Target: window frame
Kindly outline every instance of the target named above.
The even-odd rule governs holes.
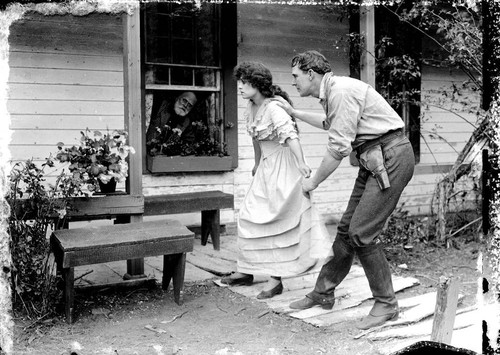
[[[216,159],[212,156],[189,156],[172,158],[168,156],[150,157],[145,150],[146,144],[145,133],[147,129],[146,120],[146,104],[142,106],[143,154],[143,173],[150,174],[162,173],[219,171],[224,172],[234,170],[238,165],[237,126],[237,93],[236,82],[233,78],[232,72],[237,62],[237,19],[236,4],[228,3],[216,4],[219,8],[219,27],[218,54],[219,66],[166,63],[158,63],[146,61],[146,48],[147,42],[145,25],[146,13],[146,6],[141,6],[141,65],[142,87],[141,94],[144,99],[148,93],[159,91],[185,91],[202,92],[206,94],[215,93],[216,117],[222,121],[219,126],[221,139],[226,145],[228,156],[223,159]],[[147,65],[190,68],[195,69],[216,69],[215,80],[215,85],[211,86],[181,85],[146,83]],[[154,160],[163,162],[152,170]]]

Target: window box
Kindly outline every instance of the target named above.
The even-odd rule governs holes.
[[[147,156],[147,168],[152,173],[162,173],[185,172],[216,171],[229,171],[233,169],[232,164],[233,158],[230,156],[225,156],[221,157],[217,156],[170,156],[159,155],[155,156]]]

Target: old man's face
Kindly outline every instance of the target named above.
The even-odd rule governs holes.
[[[192,109],[195,104],[196,104],[197,100],[196,96],[191,92],[185,92],[177,97],[177,98],[174,105],[174,110],[176,114],[182,117],[187,115]]]

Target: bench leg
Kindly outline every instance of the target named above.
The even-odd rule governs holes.
[[[209,233],[211,235],[213,246],[215,250],[220,250],[220,210],[209,210],[207,211],[201,211],[202,216],[201,227],[201,244],[205,246],[207,242]]]
[[[127,260],[127,272],[123,276],[123,280],[130,280],[137,279],[146,278],[144,271],[144,258],[133,259]],[[114,224],[125,224],[133,222],[142,222],[142,216],[120,215],[115,219]]]
[[[69,267],[71,268],[66,268],[62,269],[62,273],[64,281],[64,298],[65,308],[66,322],[69,324],[73,323],[73,316],[74,294],[74,267]]]
[[[163,275],[162,282],[162,289],[167,290],[171,279],[173,279],[174,300],[179,306],[182,302],[181,297],[181,292],[183,288],[185,272],[186,253],[180,253],[182,254],[164,255]]]

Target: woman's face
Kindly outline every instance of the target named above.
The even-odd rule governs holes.
[[[243,80],[238,80],[237,85],[238,83],[238,89],[243,98],[251,100],[252,99],[259,93],[259,91],[249,83]]]

